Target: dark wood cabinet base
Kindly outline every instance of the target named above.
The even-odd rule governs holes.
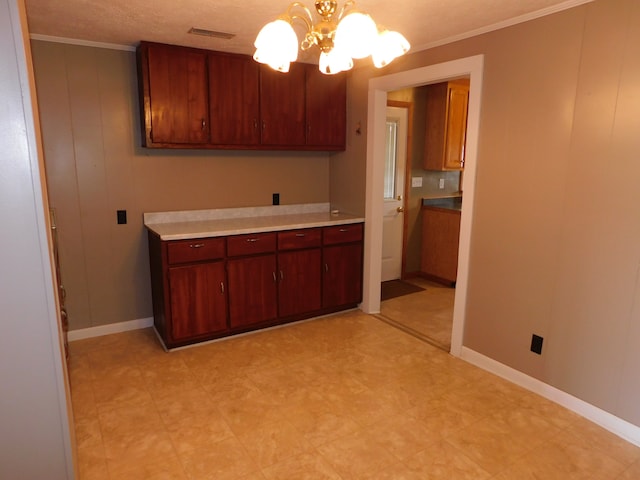
[[[362,297],[363,223],[302,229],[260,234],[165,241],[149,230],[149,249],[155,330],[165,349],[169,350],[188,345],[316,317],[356,308]]]

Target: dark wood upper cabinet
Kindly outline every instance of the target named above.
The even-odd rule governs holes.
[[[346,141],[346,74],[328,75],[322,74],[315,65],[306,65],[307,69],[306,88],[306,112],[307,132],[306,145],[330,146],[344,149]]]
[[[201,145],[209,143],[209,113],[207,59],[206,53],[198,50],[143,42],[138,50],[144,125],[143,140],[146,147],[160,147],[174,145]]]
[[[305,84],[306,74],[304,64],[292,63],[288,73],[278,72],[267,66],[261,65],[260,82],[260,105],[262,122],[261,126],[262,130],[261,143],[265,145],[277,146],[296,145],[302,146],[306,144],[305,129]]]
[[[260,145],[259,65],[250,57],[218,53],[210,53],[208,57],[209,65],[210,131],[212,144],[223,145]]]
[[[280,73],[257,63],[250,56],[146,42],[142,42],[138,48],[138,63],[143,135],[143,146],[150,148],[171,148],[338,151],[345,149],[346,125],[346,74],[330,76],[321,74],[315,65],[292,63],[289,73]]]

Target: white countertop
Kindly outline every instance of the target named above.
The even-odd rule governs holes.
[[[315,204],[257,207],[171,212],[144,213],[144,223],[147,228],[158,235],[163,240],[176,240],[268,232],[304,228],[319,227],[342,224],[348,224],[364,222],[364,218],[342,212],[332,213],[328,203]]]

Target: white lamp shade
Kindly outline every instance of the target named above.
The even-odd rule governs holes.
[[[329,53],[321,52],[319,60],[319,70],[325,74],[334,74],[351,69],[353,66],[353,61],[347,54],[334,47]]]
[[[298,39],[290,23],[282,19],[278,19],[265,25],[260,31],[254,43],[256,50],[253,57],[257,62],[267,64],[276,70],[284,72],[288,72],[290,62],[297,61],[298,49]]]
[[[358,12],[352,12],[345,16],[339,23],[335,34],[334,45],[339,48],[353,58],[358,59],[364,58],[371,54],[374,43],[377,37],[377,27],[374,21],[369,15]]]
[[[375,67],[380,68],[387,65],[396,58],[404,54],[410,49],[410,45],[404,36],[397,32],[385,30],[378,35],[372,55],[373,62]]]

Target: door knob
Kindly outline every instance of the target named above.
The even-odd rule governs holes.
[[[404,212],[404,207],[400,206],[401,207],[397,207],[397,212],[401,213]]]

